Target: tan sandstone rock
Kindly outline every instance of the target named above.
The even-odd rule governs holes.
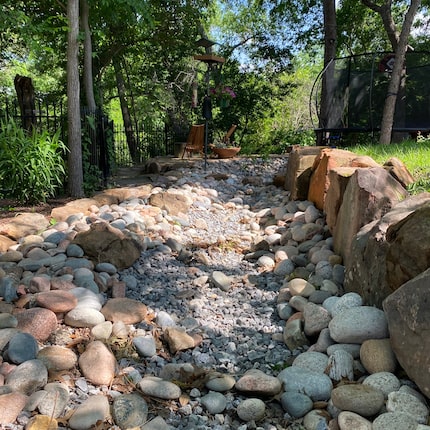
[[[118,229],[111,227],[108,223],[101,222],[92,224],[90,230],[78,234],[72,242],[81,246],[87,256],[96,264],[104,262],[108,262],[114,265],[117,269],[121,270],[130,267],[140,256],[142,248],[135,240],[127,236]]]
[[[423,394],[430,398],[430,373],[424,370],[430,368],[430,356],[428,352],[430,348],[430,339],[428,335],[430,316],[428,302],[428,287],[430,280],[430,268],[403,285],[387,298],[383,303],[383,308],[387,318],[392,348],[400,365],[417,385]]]
[[[93,341],[87,345],[85,352],[80,355],[78,362],[83,374],[88,380],[97,385],[109,385],[112,381],[115,375],[117,363],[115,358],[111,351],[100,341]]]
[[[394,373],[397,366],[397,362],[389,339],[369,339],[362,343],[360,350],[360,360],[366,370],[371,374],[381,372],[387,372]]]
[[[312,167],[315,161],[315,157],[319,155],[321,151],[324,147],[305,147],[295,146],[289,155],[288,164],[288,168],[286,172],[285,189],[291,191],[291,200],[306,200],[308,193],[310,177],[312,172]]]
[[[105,304],[101,310],[101,312],[104,316],[106,320],[110,321],[115,322],[121,321],[126,324],[132,324],[139,323],[147,317],[148,311],[146,306],[142,303],[138,301],[132,299],[126,298],[112,298]]]
[[[0,234],[1,234],[13,239],[19,239],[26,236],[30,235],[43,230],[49,226],[49,222],[45,216],[41,214],[35,213],[24,213],[16,216],[11,221],[0,226]]]
[[[346,265],[351,253],[351,248],[354,237],[363,226],[381,218],[386,213],[402,200],[408,196],[408,192],[387,171],[382,168],[358,168],[351,177],[345,190],[342,203],[340,207],[333,235],[335,252],[343,257]]]
[[[412,213],[422,207],[430,203],[430,193],[422,193],[407,198],[396,205],[380,219],[361,228],[352,242],[350,252],[350,258],[345,263],[345,273],[344,288],[346,292],[358,292],[366,304],[382,307],[382,303],[400,284],[396,281],[393,285],[387,278],[387,250],[396,246],[398,242],[387,243],[386,237],[388,228],[395,225]],[[411,261],[401,246],[396,252],[400,255],[404,255],[407,262]],[[418,246],[416,239],[410,244],[417,244],[417,248],[427,245],[425,241],[421,241]],[[417,269],[416,262],[412,261],[412,266],[415,274]],[[426,232],[420,231],[419,238]],[[393,278],[394,273],[390,273],[389,279]],[[393,257],[395,252],[391,249]]]

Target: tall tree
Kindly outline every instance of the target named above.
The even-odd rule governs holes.
[[[79,0],[68,0],[67,5],[68,31],[67,56],[67,96],[68,118],[68,146],[69,150],[68,157],[68,188],[70,196],[75,197],[81,197],[84,195],[83,186],[82,152],[81,137],[80,98],[79,67],[78,57],[79,49]]]
[[[331,87],[333,86],[334,68],[334,63],[333,61],[336,56],[337,44],[337,36],[336,13],[335,0],[324,0],[323,3],[324,31],[324,67],[326,70],[323,76],[320,112],[319,121],[319,128],[327,128],[331,100],[330,96],[332,93]],[[322,139],[320,133],[317,138]],[[322,142],[318,141],[319,145]]]
[[[87,0],[81,0],[81,19],[82,25],[84,32],[84,59],[83,78],[85,93],[86,101],[89,112],[94,113],[96,109],[96,104],[94,94],[93,72],[92,57],[93,52],[92,49],[92,44],[91,31],[89,23],[90,8]]]
[[[361,0],[361,2],[376,12],[380,15],[385,29],[395,55],[395,59],[388,88],[382,116],[380,140],[380,144],[391,144],[395,111],[399,93],[404,83],[405,76],[406,72],[404,68],[406,52],[408,48],[408,41],[415,16],[421,4],[421,0],[411,0],[406,12],[400,33],[394,21],[392,13],[392,0],[384,0],[383,4],[379,5],[372,1],[368,0]]]

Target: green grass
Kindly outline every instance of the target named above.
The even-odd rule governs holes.
[[[408,189],[411,193],[416,194],[422,192],[430,192],[430,140],[421,138],[416,141],[408,140],[401,143],[386,145],[375,144],[350,146],[347,149],[357,154],[364,155],[368,155],[378,163],[383,164],[393,156],[401,160],[415,179],[415,183],[409,186]]]

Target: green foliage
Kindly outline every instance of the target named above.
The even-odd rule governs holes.
[[[320,58],[312,59],[304,55],[299,55],[292,63],[290,70],[281,72],[243,71],[237,61],[227,61],[222,70],[222,78],[215,76],[215,85],[220,78],[224,85],[231,87],[237,95],[230,103],[229,107],[224,109],[215,106],[213,124],[214,138],[223,136],[232,124],[237,124],[238,128],[234,135],[235,144],[241,147],[241,154],[267,154],[284,153],[290,145],[310,145],[315,144],[315,136],[309,114],[309,94],[318,68],[315,64]]]
[[[31,134],[19,127],[12,119],[7,122],[3,121],[0,126],[0,179],[3,188],[2,192],[4,197],[14,198],[21,202],[44,202],[49,197],[53,197],[63,184],[65,176],[65,168],[63,158],[66,147],[59,139],[59,131],[51,137],[47,131],[34,130]]]

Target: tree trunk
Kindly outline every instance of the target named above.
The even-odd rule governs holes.
[[[92,59],[92,48],[91,31],[89,25],[89,6],[87,0],[81,0],[81,19],[82,25],[84,32],[84,61],[83,78],[86,100],[87,105],[89,112],[94,113],[96,109],[96,104],[94,94],[93,74]]]
[[[84,195],[83,186],[82,152],[81,139],[80,97],[79,68],[78,60],[79,44],[78,40],[79,34],[79,0],[68,0],[67,5],[67,13],[69,29],[68,34],[67,57],[67,97],[68,119],[68,145],[69,149],[68,158],[68,186],[69,194],[73,197],[81,197]]]
[[[324,22],[324,66],[326,69],[322,79],[322,89],[319,122],[319,128],[327,128],[329,120],[330,110],[330,103],[333,85],[334,67],[334,62],[332,62],[336,55],[337,40],[336,17],[335,0],[324,0],[323,4]],[[319,133],[317,140],[317,144],[321,144],[325,136]]]
[[[395,60],[387,92],[387,96],[384,107],[381,127],[380,144],[390,144],[393,127],[394,117],[396,105],[397,94],[401,87],[402,78],[405,74],[404,66],[406,53],[408,45],[408,40],[413,22],[414,18],[421,3],[421,0],[412,0],[405,17],[395,53]]]
[[[415,15],[421,4],[421,0],[411,0],[409,8],[405,16],[400,36],[393,19],[391,11],[392,4],[392,0],[385,0],[384,5],[378,5],[370,0],[361,0],[363,4],[376,12],[380,15],[386,32],[391,44],[395,56],[395,60],[388,88],[382,116],[380,142],[382,144],[390,144],[392,140],[393,127],[397,104],[399,119],[405,114],[398,109],[406,108],[402,104],[406,88],[406,79],[405,58],[408,45],[408,40]]]
[[[120,101],[121,108],[127,143],[129,149],[130,155],[134,163],[140,162],[138,149],[137,142],[133,128],[131,117],[127,100],[125,83],[123,78],[121,66],[117,58],[113,58],[113,63],[115,71],[118,93]]]
[[[33,126],[36,124],[35,109],[35,100],[34,89],[31,78],[23,76],[16,75],[14,79],[14,84],[20,109],[21,119],[22,123],[22,127],[26,130],[31,131]]]

